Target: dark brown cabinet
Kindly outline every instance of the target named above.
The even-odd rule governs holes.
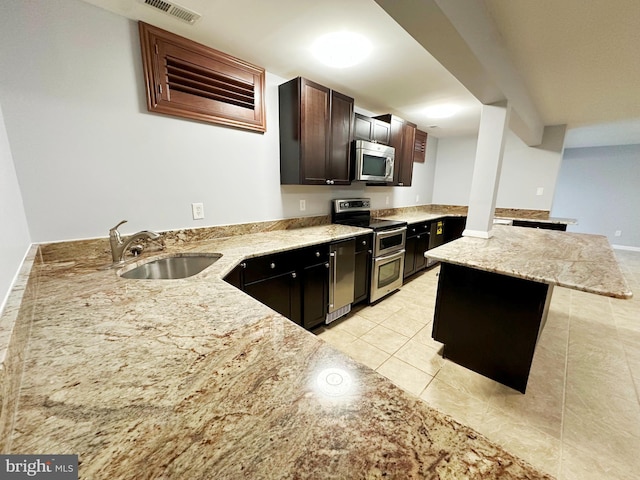
[[[412,181],[413,163],[415,143],[416,125],[393,115],[387,114],[373,118],[390,123],[391,127],[390,138],[390,145],[395,148],[394,178],[393,185],[398,186],[410,186]]]
[[[424,269],[427,265],[427,261],[423,254],[429,249],[430,222],[421,222],[408,225],[405,248],[404,279]]]
[[[367,300],[369,295],[372,256],[372,234],[356,237],[355,260],[354,291],[354,305]]]
[[[353,138],[354,99],[304,78],[298,77],[279,86],[280,158],[281,184],[338,185],[345,185],[350,183],[351,142]]]
[[[298,324],[309,329],[325,322],[328,306],[328,277],[329,243],[315,246],[248,259],[240,264],[225,277],[225,281],[244,291],[257,300]]]
[[[514,219],[512,223],[513,226],[518,226],[522,227],[535,228],[555,230],[562,231],[566,231],[568,225],[564,223],[556,223],[542,222],[523,220],[518,220]]]
[[[466,216],[461,216],[459,217],[448,217],[445,219],[444,242],[445,243],[455,240],[461,237],[466,225]]]
[[[389,123],[384,121],[356,113],[354,119],[354,139],[359,140],[366,140],[388,145],[390,141],[390,135],[391,127]]]

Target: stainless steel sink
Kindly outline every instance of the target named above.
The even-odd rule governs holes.
[[[184,253],[151,261],[120,273],[121,277],[129,279],[180,279],[190,277],[202,271],[218,260],[223,255],[215,253]]]

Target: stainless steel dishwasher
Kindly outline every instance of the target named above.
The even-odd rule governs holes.
[[[327,324],[335,320],[348,313],[354,300],[355,256],[355,238],[351,238],[346,240],[335,242],[330,245],[329,272],[329,302],[328,311],[326,319]]]

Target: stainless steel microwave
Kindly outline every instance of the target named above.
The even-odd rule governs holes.
[[[395,151],[394,147],[363,140],[355,140],[355,173],[354,178],[355,180],[371,182],[392,182],[394,174],[394,163]]]

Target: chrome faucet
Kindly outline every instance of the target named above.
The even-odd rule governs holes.
[[[109,237],[113,262],[116,263],[123,263],[125,254],[128,247],[134,255],[138,255],[143,249],[142,245],[132,245],[134,242],[146,239],[156,240],[162,237],[158,233],[150,231],[140,231],[123,240],[117,229],[122,225],[128,221],[124,220],[117,225],[109,230]]]

